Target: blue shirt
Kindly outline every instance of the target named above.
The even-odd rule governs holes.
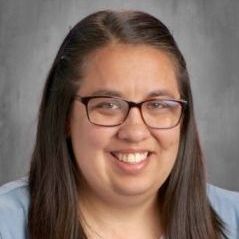
[[[28,182],[26,178],[24,178],[19,180],[11,182],[0,187],[0,239],[27,239],[27,219],[29,200],[28,186]],[[239,193],[228,191],[208,184],[208,196],[210,200],[212,205],[216,211],[222,219],[226,224],[228,231],[228,235],[229,239],[239,239]]]

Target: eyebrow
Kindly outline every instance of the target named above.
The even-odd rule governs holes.
[[[95,96],[107,96],[118,97],[122,97],[122,94],[120,92],[112,90],[99,90],[95,91],[90,95]]]
[[[156,90],[149,93],[147,97],[151,98],[156,97],[164,96],[172,98],[173,98],[177,97],[171,92],[165,89],[160,89],[162,90]]]
[[[119,97],[123,97],[123,94],[118,91],[112,90],[99,90],[95,91],[90,95],[95,96],[106,96]],[[146,97],[147,98],[151,98],[163,96],[171,98],[175,98],[175,95],[168,91],[169,90],[159,89],[161,90],[156,90],[149,93]]]

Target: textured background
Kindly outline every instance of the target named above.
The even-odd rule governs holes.
[[[85,0],[0,0],[0,184],[24,175],[27,173],[35,135],[37,112],[43,86],[47,73],[59,46],[70,27],[83,17],[97,10],[108,8],[117,9],[134,9],[146,11],[160,18],[170,28],[187,60],[191,77],[199,131],[208,169],[208,176],[211,183],[230,189],[239,190],[238,170],[239,140],[239,65],[238,61],[239,53],[239,0],[149,0],[145,1],[135,0],[128,1],[124,0],[99,0],[95,1]]]

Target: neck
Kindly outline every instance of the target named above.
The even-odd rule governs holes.
[[[105,239],[112,238],[116,239],[121,238],[125,239],[130,238],[138,239],[145,238],[154,239],[159,238],[160,232],[159,210],[158,208],[156,195],[150,197],[136,196],[126,196],[117,198],[117,201],[114,197],[105,199],[100,197],[96,197],[89,193],[81,193],[80,198],[79,207],[80,217],[84,228],[89,238]]]

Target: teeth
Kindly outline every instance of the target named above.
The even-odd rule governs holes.
[[[121,153],[114,153],[114,154],[117,158],[118,160],[129,163],[134,164],[134,163],[138,163],[146,159],[148,154],[148,152],[143,152],[145,153],[131,153],[127,154]]]

